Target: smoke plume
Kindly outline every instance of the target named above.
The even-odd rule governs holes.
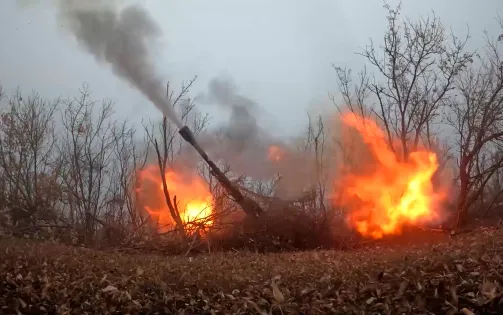
[[[219,76],[212,79],[208,84],[206,92],[198,97],[199,102],[218,106],[220,111],[229,111],[229,120],[218,126],[215,133],[201,135],[199,139],[212,156],[226,161],[230,166],[232,171],[238,175],[245,175],[259,181],[270,180],[280,174],[283,179],[275,185],[275,196],[286,199],[294,199],[303,195],[306,188],[311,185],[313,172],[310,165],[308,156],[300,152],[285,142],[277,138],[259,124],[261,114],[268,114],[262,112],[263,108],[256,102],[249,97],[239,93],[237,85],[231,77],[225,76]],[[271,149],[276,149],[279,153],[276,159],[272,155]]]
[[[107,62],[117,76],[134,86],[145,96],[167,117],[179,127],[183,126],[165,95],[164,86],[161,80],[155,72],[149,48],[153,47],[154,43],[161,36],[161,30],[155,22],[143,8],[137,5],[122,7],[115,1],[95,0],[91,1],[73,0],[58,0],[59,17],[65,27],[89,53],[93,55],[98,62]]]
[[[212,155],[218,159],[223,159],[230,165],[233,172],[240,174],[245,174],[256,179],[264,179],[271,176],[271,172],[267,158],[267,147],[270,140],[265,132],[260,127],[257,123],[257,113],[258,105],[251,99],[238,93],[238,90],[232,78],[225,76],[214,77],[208,84],[207,90],[201,95],[198,98],[200,102],[217,106],[220,112],[225,112],[229,113],[229,118],[227,122],[223,122],[215,127],[214,132],[202,136],[200,139],[203,145],[210,151]]]
[[[255,115],[256,115],[257,105],[254,101],[237,93],[237,88],[234,82],[231,78],[223,77],[218,77],[211,79],[208,85],[208,91],[206,96],[206,100],[221,107],[230,111],[230,117],[228,123],[220,128],[232,150],[237,153],[241,153],[257,140],[259,129]]]

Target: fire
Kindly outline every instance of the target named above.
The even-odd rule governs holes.
[[[337,186],[341,194],[341,205],[350,210],[346,220],[363,236],[379,239],[385,235],[400,234],[404,225],[430,222],[438,218],[436,210],[438,203],[445,197],[443,193],[434,191],[432,178],[438,168],[438,163],[436,154],[427,150],[419,150],[409,153],[407,159],[401,160],[390,148],[386,140],[386,136],[376,123],[369,119],[357,116],[351,113],[343,115],[342,120],[347,126],[355,129],[361,136],[365,145],[370,152],[374,163],[367,163],[358,167],[360,172],[344,170],[344,173]]]
[[[284,155],[284,151],[278,146],[274,145],[270,145],[268,149],[268,156],[269,160],[278,162],[278,161],[282,160],[282,159]]]
[[[199,176],[192,176],[188,177],[171,169],[165,173],[168,191],[172,200],[176,195],[176,199],[181,218],[184,223],[200,223],[209,227],[213,222],[211,218],[213,210],[213,196],[209,191],[205,182]],[[157,166],[152,165],[147,167],[139,173],[139,186],[138,193],[140,202],[153,220],[158,222],[160,231],[166,231],[173,227],[174,221],[171,215],[164,196],[162,180]]]

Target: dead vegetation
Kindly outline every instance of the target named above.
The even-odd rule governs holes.
[[[65,246],[60,244],[6,239],[0,241],[2,255],[0,289],[0,314],[153,314],[158,313],[205,314],[364,314],[497,314],[503,311],[502,289],[503,279],[503,231],[495,229],[480,229],[460,236],[419,244],[385,245],[353,251],[317,251],[261,255],[248,252],[224,253],[191,257],[168,257],[130,253],[106,252]]]

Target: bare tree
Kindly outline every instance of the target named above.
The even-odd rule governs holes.
[[[455,82],[458,94],[449,104],[447,115],[447,121],[454,130],[455,134],[459,166],[459,197],[457,207],[457,216],[456,225],[465,224],[469,208],[482,196],[487,184],[500,169],[503,165],[503,156],[502,152],[503,140],[503,51],[502,47],[503,35],[494,41],[486,34],[487,44],[483,55],[477,54],[477,58],[473,64],[465,69]]]
[[[318,115],[314,120],[308,112],[308,125],[305,137],[298,148],[304,154],[308,156],[311,164],[312,161],[312,176],[313,182],[312,193],[310,197],[311,204],[309,205],[310,209],[314,209],[321,210],[323,215],[326,215],[326,208],[325,202],[327,186],[330,174],[329,163],[326,158],[329,158],[331,148],[330,147],[328,131],[325,126],[322,115]]]
[[[307,160],[312,163],[311,172],[313,173],[312,190],[297,200],[296,205],[308,210],[309,217],[313,219],[313,224],[310,228],[317,230],[314,234],[319,236],[323,235],[325,236],[330,233],[333,222],[334,209],[326,204],[334,197],[328,196],[327,191],[330,186],[330,179],[334,174],[333,138],[322,115],[318,115],[314,118],[308,113],[308,125],[304,140],[299,149],[310,158]]]
[[[480,205],[485,211],[480,214],[488,218],[491,214],[502,215],[503,206],[503,168],[498,168],[491,177],[484,188],[485,191],[480,195],[482,195]],[[499,158],[496,154],[493,157],[493,163],[497,161]]]
[[[145,141],[141,145],[136,137],[136,130],[131,126],[124,129],[122,133],[114,133],[113,151],[114,149],[111,171],[108,175],[113,179],[110,182],[110,196],[106,203],[106,212],[107,216],[105,221],[107,226],[103,227],[108,238],[112,238],[112,234],[121,234],[114,236],[131,237],[140,235],[142,228],[148,220],[138,208],[136,197],[137,181],[137,173],[143,169],[147,161],[149,146],[149,142]]]
[[[69,210],[69,218],[72,223],[79,226],[80,238],[87,244],[92,243],[98,224],[105,224],[100,218],[100,212],[104,209],[112,194],[112,184],[117,179],[112,177],[112,165],[115,145],[120,138],[126,136],[129,132],[126,123],[119,124],[112,119],[113,109],[113,102],[104,100],[100,102],[91,100],[91,95],[87,85],[84,85],[80,92],[80,97],[65,102],[65,107],[62,112],[62,122],[64,129],[62,133],[62,142],[60,148],[60,154],[65,157],[64,179]]]
[[[182,149],[183,142],[177,132],[177,126],[168,121],[167,117],[164,117],[161,125],[158,129],[153,122],[149,126],[145,125],[148,140],[153,146],[155,150],[161,179],[163,186],[163,192],[165,199],[166,205],[175,224],[175,228],[182,239],[186,240],[186,234],[184,228],[184,223],[181,217],[176,197],[171,195],[166,179],[166,174],[169,168],[173,166]],[[181,120],[184,124],[188,123],[189,118],[193,119],[192,123],[194,124],[192,131],[196,134],[203,129],[208,120],[207,116],[202,116],[198,115],[192,116],[190,115],[195,106],[194,101],[186,96],[197,77],[195,77],[191,80],[183,83],[179,94],[175,96],[174,91],[171,90],[169,83],[167,86],[167,96],[170,100],[170,104],[180,107],[180,111]],[[160,137],[161,144],[158,143],[157,137]]]
[[[57,139],[55,132],[55,122],[54,117],[60,103],[59,99],[48,102],[35,93],[25,98],[19,90],[9,98],[7,105],[2,111],[0,125],[0,170],[2,178],[2,189],[5,205],[9,210],[14,224],[22,223],[32,226],[38,224],[40,220],[54,224],[57,220],[56,205],[60,199],[60,184],[59,180],[61,161],[55,151]]]
[[[417,22],[406,19],[400,21],[400,5],[395,8],[385,5],[388,12],[388,26],[382,46],[376,47],[373,41],[358,54],[367,60],[375,73],[369,75],[366,68],[359,74],[359,81],[353,89],[352,84],[351,72],[347,69],[335,67],[341,93],[346,106],[356,114],[363,116],[374,115],[385,129],[390,147],[399,156],[406,159],[410,151],[416,149],[421,142],[428,147],[434,134],[433,125],[439,122],[442,107],[447,103],[452,93],[455,78],[472,58],[472,54],[464,52],[468,36],[463,41],[452,35],[448,36],[439,18],[434,15],[421,19]],[[394,140],[399,139],[399,146]]]

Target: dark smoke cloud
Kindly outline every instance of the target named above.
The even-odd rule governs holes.
[[[227,76],[220,76],[210,80],[207,87],[207,91],[198,98],[200,102],[217,106],[220,112],[224,111],[230,114],[228,121],[218,125],[212,134],[206,135],[202,140],[206,148],[209,148],[213,155],[229,163],[233,171],[240,174],[245,174],[256,179],[263,179],[268,177],[272,174],[268,167],[269,163],[267,159],[268,137],[266,133],[261,129],[257,123],[257,113],[258,105],[251,99],[238,93],[238,89],[233,79]]]
[[[121,78],[134,86],[151,101],[152,101],[159,110],[179,127],[183,126],[167,100],[163,83],[154,70],[150,49],[161,34],[161,30],[155,22],[143,8],[137,5],[128,6],[121,9],[114,0],[59,0],[59,16],[64,25],[85,49],[89,53],[93,55],[98,62],[106,62],[110,64],[114,73]]]
[[[228,121],[217,127],[214,133],[203,134],[199,138],[212,157],[226,161],[235,175],[245,175],[255,180],[271,180],[279,173],[283,178],[276,186],[275,192],[277,197],[288,199],[294,199],[304,194],[304,189],[311,185],[311,179],[312,171],[308,162],[309,158],[303,154],[298,152],[295,148],[274,136],[274,131],[265,129],[259,125],[261,114],[267,114],[261,106],[249,97],[239,93],[238,88],[233,79],[227,76],[214,77],[208,84],[207,91],[198,97],[199,102],[217,106],[220,111],[228,111],[229,115]],[[271,159],[269,152],[271,146],[279,147],[282,153],[281,161]]]
[[[229,145],[233,151],[240,153],[244,151],[257,140],[259,129],[256,118],[257,104],[252,100],[244,96],[237,93],[237,88],[233,80],[228,77],[218,77],[211,79],[208,85],[208,91],[204,98],[209,102],[224,108],[230,110],[230,115],[228,123],[220,128]]]

